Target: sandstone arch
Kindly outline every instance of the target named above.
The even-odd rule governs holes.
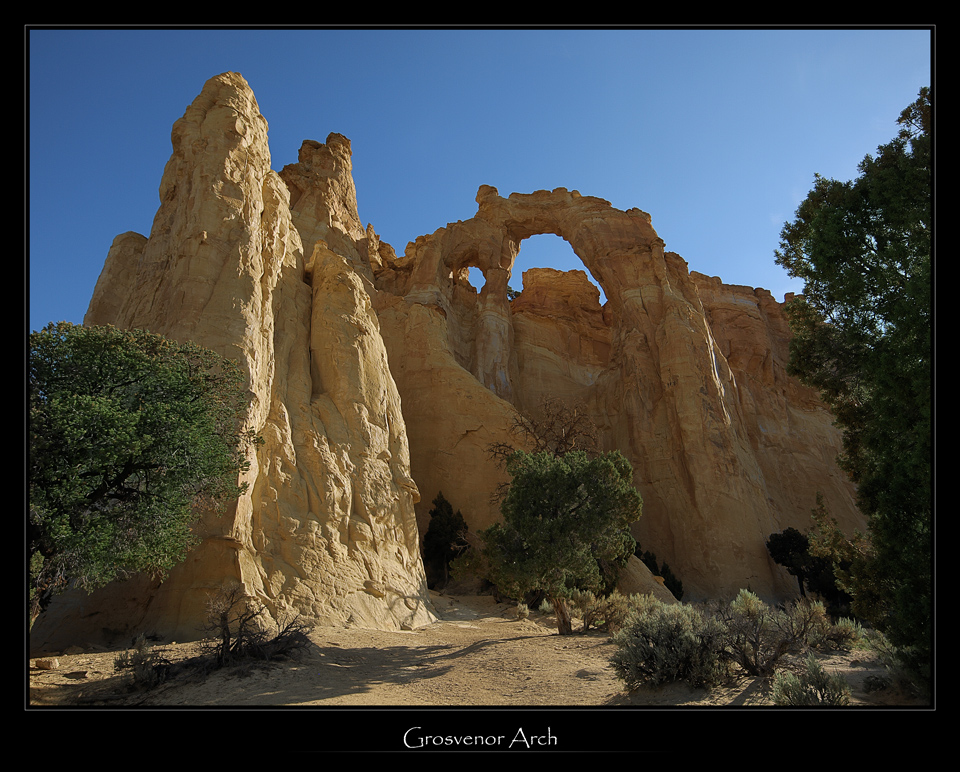
[[[785,375],[786,346],[779,306],[765,290],[751,290],[749,299],[690,271],[682,257],[666,251],[647,214],[639,209],[617,210],[607,201],[562,188],[503,197],[491,186],[479,187],[477,214],[410,242],[403,256],[376,273],[384,297],[402,297],[405,303],[380,309],[390,360],[397,363],[397,381],[411,433],[411,469],[427,502],[441,488],[474,528],[485,527],[499,517],[488,499],[490,481],[498,476],[484,448],[502,437],[513,409],[529,409],[544,395],[583,400],[596,418],[605,449],[619,449],[631,460],[646,507],[636,537],[674,567],[693,597],[729,593],[748,585],[773,598],[790,590],[765,551],[764,538],[792,521],[807,524],[816,493],[782,464],[819,469],[817,484],[834,502],[833,509],[849,524],[858,520],[848,486],[831,466],[839,438],[817,398]],[[549,232],[567,241],[607,296],[605,308],[582,299],[593,291],[583,272],[539,271],[532,277],[536,290],[510,304],[506,290],[522,240]],[[731,367],[729,338],[746,330],[768,372],[764,382],[739,353]],[[465,298],[446,278],[470,264],[482,270],[487,280],[480,294]],[[778,417],[761,420],[753,413],[760,401]],[[790,435],[798,427],[813,431],[800,444]],[[730,305],[722,310],[704,306],[704,297]],[[426,527],[425,512],[417,510],[421,529]],[[416,349],[430,350],[426,359]]]

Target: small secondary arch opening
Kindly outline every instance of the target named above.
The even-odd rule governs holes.
[[[486,283],[486,278],[483,270],[479,267],[480,263],[479,255],[475,249],[470,249],[464,254],[459,257],[454,266],[450,268],[448,278],[452,285],[463,290],[473,290],[478,294],[482,291]]]
[[[483,287],[485,286],[486,278],[480,268],[471,265],[468,270],[468,279],[470,284],[476,289],[478,293],[482,291]]]

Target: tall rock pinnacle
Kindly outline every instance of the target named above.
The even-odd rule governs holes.
[[[149,238],[124,233],[111,248],[84,323],[144,328],[177,339],[189,339],[239,361],[246,375],[251,402],[244,424],[264,437],[245,479],[250,486],[228,515],[203,519],[203,543],[160,585],[145,577],[57,603],[32,631],[35,642],[77,634],[84,617],[97,613],[97,628],[161,630],[182,639],[200,634],[208,595],[226,581],[237,581],[277,619],[298,614],[305,622],[400,629],[433,621],[419,549],[414,507],[420,496],[409,470],[409,450],[399,399],[365,281],[356,274],[354,238],[367,239],[357,220],[347,140],[338,138],[333,148],[305,142],[308,160],[328,157],[343,165],[337,174],[314,174],[314,185],[297,196],[302,207],[309,200],[313,218],[308,255],[291,216],[290,188],[270,167],[266,122],[246,81],[234,72],[211,78],[172,130],[173,153],[160,183],[161,203]]]

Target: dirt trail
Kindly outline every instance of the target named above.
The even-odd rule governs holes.
[[[744,679],[729,687],[707,691],[679,684],[627,692],[608,664],[615,649],[608,634],[594,633],[558,636],[552,617],[534,613],[527,619],[517,619],[515,607],[496,603],[490,596],[455,596],[431,595],[441,620],[414,631],[388,632],[349,628],[315,628],[310,636],[314,645],[299,658],[256,667],[228,669],[204,675],[188,671],[149,691],[130,691],[130,675],[114,672],[115,651],[75,652],[58,657],[59,667],[53,671],[30,667],[30,706],[191,707],[247,707],[288,706],[321,707],[363,706],[419,708],[466,707],[662,707],[771,706],[768,687],[760,679]],[[912,704],[890,691],[866,692],[867,678],[884,673],[875,658],[862,652],[847,652],[824,658],[826,669],[840,671],[852,686],[852,706]],[[197,644],[156,645],[172,663],[180,662],[200,652]]]

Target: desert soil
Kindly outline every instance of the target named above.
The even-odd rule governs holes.
[[[490,596],[451,596],[431,594],[440,620],[413,631],[386,632],[352,628],[315,628],[311,633],[312,646],[298,658],[202,674],[198,668],[183,668],[158,687],[147,691],[133,689],[129,672],[114,672],[115,651],[71,651],[58,656],[56,669],[41,669],[36,658],[29,660],[29,707],[193,708],[292,706],[335,708],[357,706],[439,708],[448,706],[559,707],[759,707],[772,705],[768,682],[747,677],[725,688],[702,690],[677,684],[628,692],[609,666],[615,648],[607,634],[597,632],[558,636],[553,617],[534,612],[527,619],[518,619],[515,607],[498,603]],[[923,704],[896,689],[868,690],[871,676],[885,676],[885,671],[874,655],[860,650],[822,655],[826,670],[840,672],[851,686],[851,706],[913,707]],[[183,662],[200,653],[197,643],[154,644],[171,663]]]

